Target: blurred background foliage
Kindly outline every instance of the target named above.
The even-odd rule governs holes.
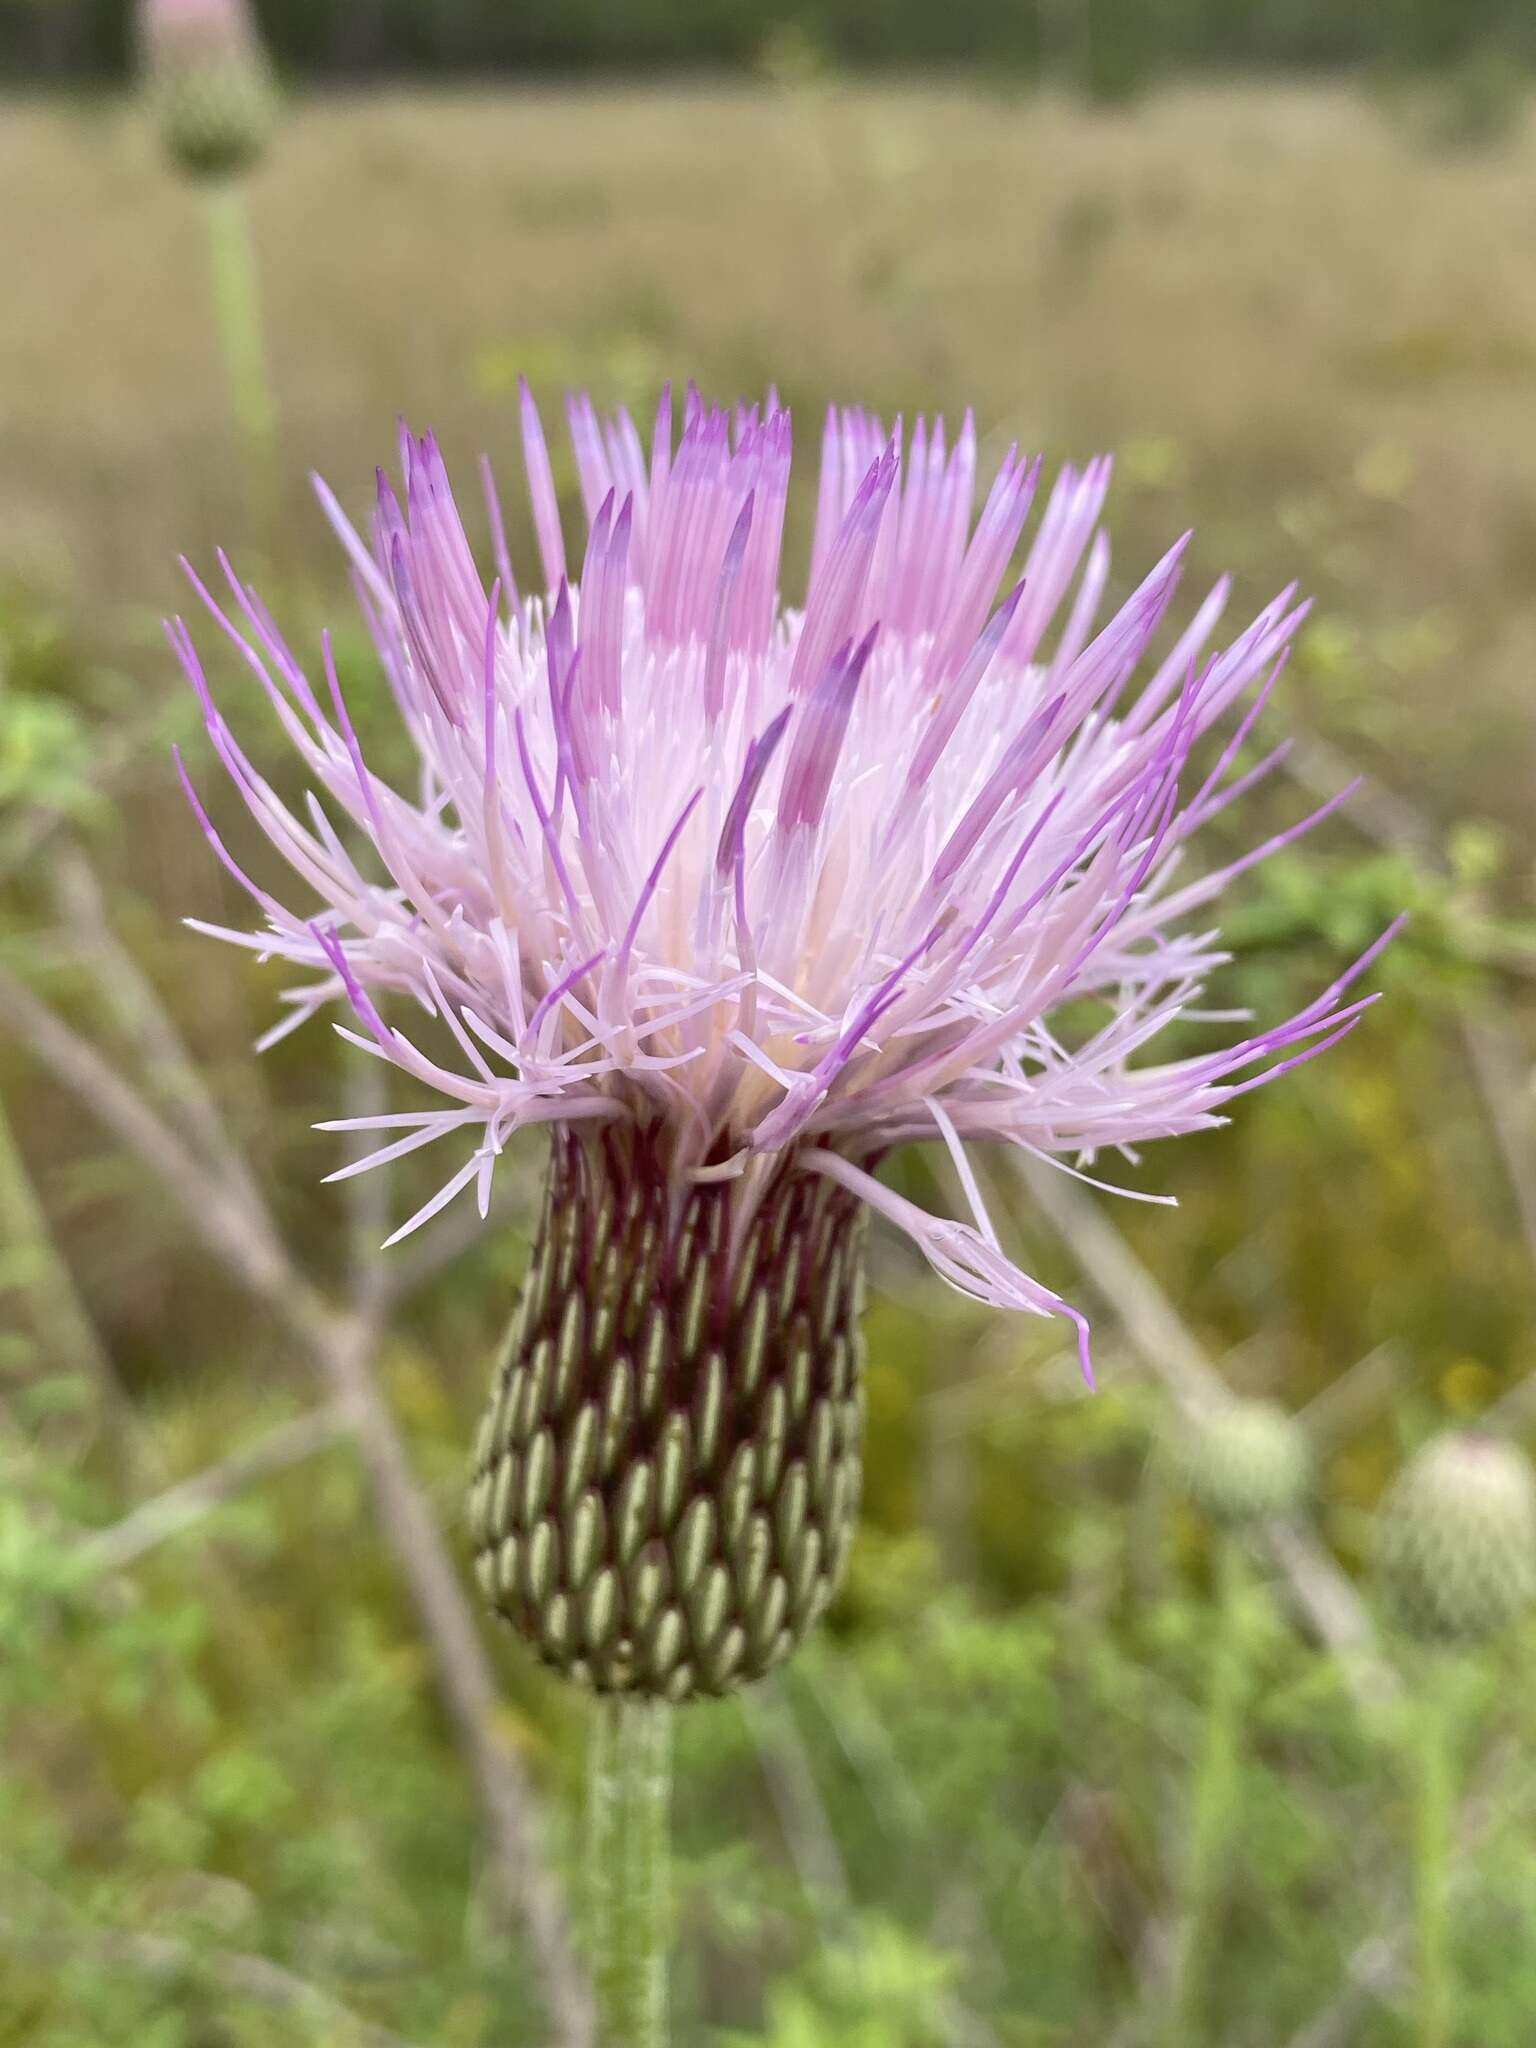
[[[1532,1041],[1536,606],[1536,274],[1526,260],[1536,168],[1522,65],[1536,50],[1526,6],[1179,0],[744,7],[711,0],[273,2],[261,19],[295,90],[251,197],[281,438],[276,501],[252,502],[214,348],[200,220],[128,96],[15,94],[0,111],[0,966],[128,1070],[167,1113],[186,1084],[144,1023],[151,1003],[181,1037],[307,1278],[343,1298],[385,1219],[319,1182],[338,1154],[312,1127],[366,1086],[323,1026],[250,1058],[275,1013],[273,977],[176,923],[243,916],[174,790],[169,743],[204,757],[157,620],[185,602],[173,558],[232,546],[306,648],[328,623],[371,754],[388,763],[388,706],[304,469],[361,506],[398,411],[437,428],[459,475],[488,447],[513,499],[515,375],[647,407],[668,375],[729,394],[777,380],[806,431],[832,396],[895,411],[976,406],[990,454],[1016,436],[1060,459],[1116,447],[1115,589],[1194,523],[1193,588],[1233,570],[1235,616],[1295,576],[1317,601],[1268,723],[1300,735],[1289,775],[1213,833],[1231,857],[1365,769],[1354,804],[1234,892],[1222,1000],[1273,1018],[1310,997],[1401,908],[1413,921],[1378,973],[1387,1001],[1340,1052],[1239,1106],[1232,1130],[1151,1155],[1142,1180],[1180,1196],[1173,1212],[992,1175],[998,1206],[1044,1278],[1094,1309],[1104,1390],[1085,1398],[1057,1329],[978,1315],[875,1238],[867,1526],[832,1626],[777,1690],[685,1719],[680,1773],[679,2044],[772,2048],[1317,2048],[1414,2040],[1412,1727],[1424,1662],[1377,1628],[1371,1517],[1407,1453],[1445,1425],[1534,1426]],[[346,1433],[314,1426],[314,1379],[278,1314],[234,1288],[175,1203],[0,1022],[0,2041],[54,2048],[543,2042],[530,1959],[490,1896],[471,1776]],[[1454,1661],[1456,2044],[1526,2048],[1536,2027],[1530,1629]],[[537,1151],[511,1162],[490,1229],[463,1236],[389,1321],[375,1367],[425,1495],[458,1553],[462,1462],[522,1255]],[[1166,1453],[1194,1356],[1234,1390],[1301,1414],[1319,1475],[1300,1533],[1370,1640],[1329,1649],[1287,1554],[1256,1543],[1239,1577]],[[488,1639],[501,1701],[494,1739],[538,1784],[555,1861],[572,1865],[581,1717],[504,1642]],[[0,65],[23,83],[121,74],[128,15],[101,0],[0,0]],[[129,1523],[177,1483],[276,1440],[294,1446],[180,1521]],[[1208,1937],[1196,2014],[1170,2019],[1168,1958],[1199,1894]],[[1213,1678],[1237,1672],[1236,1753],[1212,1776]],[[645,66],[695,77],[534,81],[526,73]],[[1189,1852],[1203,1786],[1220,1821],[1203,1875]],[[396,1218],[431,1191],[406,1161],[384,1193]],[[900,1163],[915,1199],[947,1199],[935,1162]],[[450,89],[442,74],[498,67],[512,84]],[[339,95],[327,80],[384,73],[389,87]],[[803,561],[811,493],[800,490],[790,548]],[[1259,62],[1340,74],[1244,77]]]
[[[523,0],[514,8],[495,0],[265,0],[260,10],[267,36],[284,65],[338,74],[536,68],[567,71],[599,66],[713,67],[750,64],[769,45],[791,35],[835,61],[886,66],[1003,65],[1025,76],[1081,63],[1084,77],[1111,93],[1169,68],[1266,64],[1312,68],[1345,65],[1435,66],[1495,49],[1526,59],[1536,52],[1536,25],[1521,0],[1378,0],[1369,7],[1341,8],[1327,0],[1273,0],[1233,5],[1230,0],[969,0],[939,8],[924,0],[774,0],[752,7],[735,0]],[[132,44],[131,0],[3,0],[5,69],[121,73]]]

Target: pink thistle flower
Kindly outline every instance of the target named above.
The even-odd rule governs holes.
[[[1085,1317],[1008,1256],[989,1217],[971,1158],[979,1143],[1009,1145],[1083,1175],[1103,1156],[1221,1123],[1235,1098],[1338,1041],[1374,1000],[1351,992],[1382,942],[1293,1018],[1213,1050],[1158,1060],[1153,1051],[1226,957],[1205,915],[1227,884],[1333,809],[1333,802],[1214,872],[1188,873],[1189,842],[1283,756],[1237,768],[1305,610],[1287,589],[1224,647],[1211,644],[1228,592],[1221,582],[1138,685],[1178,587],[1184,540],[1104,619],[1106,460],[1058,476],[1013,587],[1003,588],[1041,472],[1010,449],[975,516],[976,436],[919,421],[909,441],[857,410],[828,414],[808,591],[796,609],[779,592],[791,425],[778,401],[728,414],[689,391],[678,445],[664,396],[648,457],[631,418],[570,401],[570,434],[588,527],[580,564],[567,557],[546,437],[525,387],[522,436],[541,570],[531,590],[516,582],[489,468],[483,472],[497,573],[489,588],[468,544],[436,444],[401,430],[401,486],[382,477],[368,541],[319,485],[421,770],[418,791],[396,789],[368,764],[325,642],[318,682],[306,673],[260,600],[221,559],[229,597],[192,582],[252,673],[314,787],[300,815],[259,775],[215,701],[186,625],[170,626],[218,755],[257,824],[299,880],[294,908],[238,868],[188,781],[203,830],[264,917],[257,933],[202,928],[305,971],[268,1043],[333,1003],[351,1010],[340,1034],[418,1081],[436,1101],[324,1129],[377,1128],[385,1142],[334,1179],[445,1141],[454,1168],[397,1239],[473,1185],[484,1214],[496,1159],[524,1125],[554,1125],[545,1219],[477,1454],[472,1517],[486,1593],[552,1664],[601,1689],[684,1697],[729,1689],[784,1657],[833,1593],[851,1540],[859,1486],[859,1219],[873,1208],[960,1291],[991,1305],[1072,1320],[1089,1370]],[[877,1180],[879,1162],[903,1143],[937,1140],[951,1160],[967,1214],[936,1216]]]
[[[739,1180],[743,1203],[785,1168],[834,1181],[904,1230],[953,1284],[994,1306],[1076,1315],[1001,1252],[966,1160],[969,1145],[999,1141],[1083,1171],[1101,1155],[1220,1123],[1231,1100],[1337,1041],[1373,1001],[1349,992],[1384,940],[1295,1017],[1215,1051],[1160,1063],[1144,1057],[1225,959],[1214,930],[1183,930],[1244,870],[1301,835],[1347,793],[1222,869],[1183,879],[1187,847],[1200,827],[1279,763],[1284,748],[1230,779],[1306,610],[1287,588],[1226,647],[1209,649],[1228,591],[1221,581],[1138,691],[1134,678],[1175,597],[1187,535],[1104,622],[1106,459],[1057,477],[1018,582],[995,602],[1035,495],[1041,466],[1010,449],[974,521],[975,432],[969,415],[950,450],[941,420],[904,438],[858,410],[828,413],[808,597],[796,610],[778,590],[791,423],[776,401],[731,415],[690,392],[677,449],[664,397],[648,462],[628,414],[601,421],[585,397],[568,407],[588,531],[579,581],[571,580],[542,425],[524,387],[524,446],[543,573],[536,591],[519,592],[486,468],[499,575],[489,590],[466,539],[435,440],[401,432],[403,499],[381,472],[370,546],[317,479],[422,769],[418,796],[392,789],[367,764],[325,645],[318,688],[222,556],[233,604],[192,582],[255,676],[320,794],[307,820],[293,814],[247,759],[214,699],[186,625],[169,627],[222,764],[311,900],[291,911],[237,868],[187,785],[209,841],[265,914],[262,932],[216,934],[315,972],[268,1043],[338,999],[355,1014],[340,1033],[446,1099],[375,1123],[405,1130],[363,1166],[446,1137],[474,1142],[438,1195],[395,1233],[402,1237],[472,1182],[485,1202],[492,1164],[526,1123],[633,1122],[661,1127],[670,1177]],[[871,1168],[896,1145],[937,1138],[952,1155],[972,1219],[936,1219],[877,1183]],[[447,1029],[433,1053],[379,1006],[402,994]],[[1067,1045],[1052,1022],[1063,1004],[1096,1003],[1098,1027]],[[1215,764],[1191,787],[1190,757],[1217,727],[1231,729]],[[368,842],[366,872],[334,829],[326,802]]]

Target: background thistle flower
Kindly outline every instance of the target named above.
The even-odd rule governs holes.
[[[1472,1643],[1505,1628],[1536,1600],[1536,1477],[1526,1456],[1514,1446],[1479,1432],[1440,1435],[1421,1449],[1400,1475],[1380,1511],[1380,1566],[1385,1588],[1399,1622],[1410,1634],[1429,1642]]]
[[[1302,1503],[1312,1479],[1312,1457],[1304,1430],[1286,1411],[1267,1401],[1236,1400],[1207,1411],[1186,1427],[1179,1449],[1180,1468],[1194,1501],[1215,1520],[1233,1525],[1293,1511]]]
[[[252,16],[243,0],[145,0],[142,13],[142,38],[151,108],[167,157],[184,176],[197,181],[222,181],[242,175],[259,159],[271,134],[276,112],[276,96],[269,63]]]
[[[1414,1739],[1410,1769],[1418,1950],[1418,2037],[1429,2048],[1449,2048],[1458,1993],[1450,1895],[1458,1767],[1458,1658],[1443,1653],[1466,1650],[1507,1628],[1536,1599],[1536,1473],[1519,1448],[1481,1432],[1444,1433],[1424,1445],[1403,1469],[1381,1508],[1378,1563],[1390,1606],[1402,1629],[1432,1653],[1420,1659],[1409,1719]]]
[[[682,1695],[749,1675],[782,1656],[835,1585],[857,1488],[855,1213],[867,1205],[907,1234],[948,1282],[985,1303],[1073,1321],[1088,1370],[1084,1317],[1007,1257],[986,1210],[967,1147],[999,1139],[1081,1171],[1102,1151],[1218,1124],[1233,1098],[1336,1041],[1370,1003],[1348,991],[1378,946],[1294,1018],[1214,1051],[1143,1065],[1144,1049],[1191,1006],[1220,955],[1213,932],[1175,929],[1310,819],[1220,871],[1174,883],[1193,834],[1279,757],[1230,777],[1304,611],[1286,591],[1224,649],[1207,651],[1227,594],[1218,584],[1133,697],[1130,686],[1172,603],[1185,543],[1179,542],[1096,632],[1110,556],[1098,523],[1111,472],[1105,460],[1057,478],[1020,581],[992,608],[1036,491],[1040,465],[1009,450],[973,524],[976,433],[919,421],[910,438],[856,411],[828,415],[806,607],[787,609],[778,593],[791,423],[777,401],[727,414],[689,390],[678,447],[664,396],[648,458],[631,419],[570,401],[570,432],[589,528],[579,581],[571,581],[542,422],[524,387],[523,443],[546,596],[519,593],[487,469],[499,578],[487,592],[464,535],[435,442],[401,431],[403,494],[381,477],[370,547],[321,487],[425,775],[420,803],[383,784],[364,759],[326,644],[322,698],[258,600],[225,565],[234,607],[196,588],[237,645],[322,794],[366,837],[386,879],[366,875],[323,816],[302,822],[255,771],[214,700],[186,626],[170,629],[218,753],[263,831],[320,901],[295,914],[237,868],[193,793],[209,839],[266,913],[262,934],[218,933],[312,971],[273,1039],[339,997],[355,1015],[342,1034],[444,1096],[447,1104],[326,1125],[397,1133],[345,1175],[445,1138],[474,1142],[401,1237],[473,1183],[483,1210],[497,1157],[519,1127],[557,1125],[544,1230],[480,1446],[473,1507],[481,1571],[492,1597],[548,1658],[599,1686]],[[947,1149],[970,1219],[936,1217],[879,1182],[873,1169],[895,1145],[927,1137]],[[431,1042],[384,1018],[379,998],[409,993],[433,1021]]]

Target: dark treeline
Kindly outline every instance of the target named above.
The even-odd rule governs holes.
[[[1070,76],[1107,87],[1182,65],[1439,68],[1489,51],[1536,62],[1536,9],[1529,0],[1162,0],[780,0],[415,0],[260,0],[257,12],[282,65],[297,74],[340,76],[432,71],[569,71],[689,65],[744,67],[784,44],[829,62],[883,66],[972,64]],[[11,76],[120,75],[132,61],[134,0],[0,0],[0,71]]]

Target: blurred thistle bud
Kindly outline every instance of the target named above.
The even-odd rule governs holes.
[[[1299,1423],[1274,1404],[1257,1400],[1233,1400],[1205,1412],[1188,1428],[1181,1450],[1181,1466],[1188,1489],[1199,1506],[1215,1520],[1231,1526],[1289,1512],[1302,1503],[1312,1479],[1311,1448]]]
[[[1514,1620],[1536,1597],[1536,1476],[1527,1458],[1514,1446],[1484,1434],[1471,1432],[1441,1435],[1421,1449],[1402,1472],[1382,1506],[1379,1537],[1379,1561],[1385,1588],[1399,1623],[1411,1634],[1429,1641],[1470,1642],[1489,1637]]]
[[[267,55],[245,0],[144,0],[141,19],[143,52],[151,106],[168,159],[184,176],[200,182],[230,180],[248,171],[261,156],[274,124],[277,96]]]
[[[827,81],[832,68],[828,53],[810,30],[798,22],[784,21],[775,24],[767,33],[757,51],[756,66],[761,75],[779,89],[791,92],[817,88]]]

